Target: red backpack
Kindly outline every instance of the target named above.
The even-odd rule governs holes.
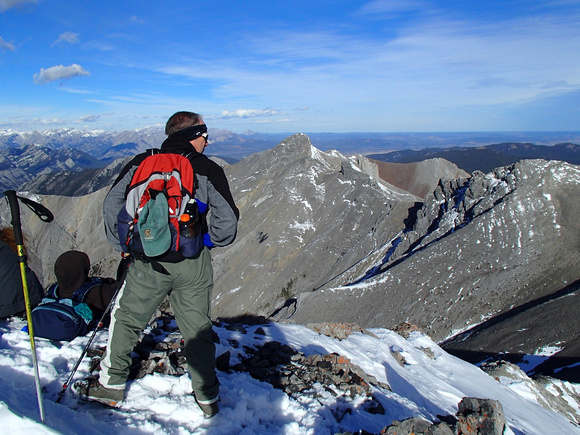
[[[124,252],[142,254],[148,257],[157,257],[171,251],[180,251],[184,257],[195,257],[203,247],[203,240],[199,230],[199,215],[194,197],[195,187],[195,180],[193,168],[187,156],[171,153],[162,153],[158,150],[150,150],[151,154],[139,164],[126,191],[125,205],[119,213],[117,218],[120,244]],[[198,227],[193,236],[191,231],[180,233],[180,219],[183,215],[190,215],[189,221]]]

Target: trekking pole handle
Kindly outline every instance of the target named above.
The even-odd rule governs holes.
[[[17,245],[23,245],[23,239],[21,225],[20,211],[19,207],[18,198],[15,190],[8,190],[4,192],[4,193],[8,199],[11,211],[11,223],[13,227],[14,233],[15,241]],[[23,261],[22,260],[19,255],[19,261]]]

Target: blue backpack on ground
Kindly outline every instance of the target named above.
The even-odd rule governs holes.
[[[93,313],[91,309],[84,301],[88,292],[95,286],[102,284],[102,280],[96,277],[92,277],[78,288],[70,298],[59,298],[57,293],[58,287],[57,283],[51,285],[47,291],[46,297],[42,301],[32,312],[32,322],[35,336],[58,341],[70,341],[79,336],[85,335],[92,330],[98,320],[93,318]]]

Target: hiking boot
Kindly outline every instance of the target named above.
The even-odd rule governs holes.
[[[197,399],[194,394],[195,401],[198,405],[202,411],[205,419],[209,419],[215,416],[219,411],[218,400],[219,402],[219,396],[212,400],[205,401],[201,401]]]
[[[113,407],[118,407],[120,403],[124,400],[124,389],[114,389],[103,386],[97,379],[88,379],[90,380],[80,381],[75,384],[75,389],[79,395],[80,395],[85,399],[98,402]]]

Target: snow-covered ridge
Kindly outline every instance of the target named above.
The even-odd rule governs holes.
[[[88,129],[83,129],[66,128],[62,129],[52,129],[40,131],[35,130],[22,132],[11,129],[0,129],[0,138],[4,136],[18,136],[24,138],[28,138],[40,135],[51,137],[68,137],[66,136],[96,137],[108,134],[116,134],[116,132],[99,129],[94,130]]]
[[[219,339],[216,350],[218,356],[230,351],[230,366],[236,365],[247,352],[243,349],[256,348],[268,341],[277,341],[307,355],[335,353],[348,359],[378,381],[373,387],[373,398],[383,406],[384,413],[370,414],[362,405],[364,397],[350,397],[340,393],[331,394],[320,385],[299,394],[289,395],[265,382],[254,379],[246,372],[218,371],[221,388],[220,413],[210,421],[204,420],[191,395],[188,375],[174,376],[157,373],[130,382],[125,403],[117,411],[94,404],[85,404],[70,391],[58,405],[55,400],[88,338],[82,337],[58,346],[45,339],[36,340],[46,422],[46,426],[40,425],[28,336],[21,329],[26,322],[17,320],[0,322],[0,329],[4,344],[0,350],[0,422],[5,430],[26,428],[35,433],[129,433],[133,430],[143,433],[166,433],[233,434],[244,428],[249,433],[321,434],[363,430],[376,434],[393,421],[416,417],[437,422],[438,417],[455,413],[462,396],[498,399],[503,407],[508,426],[507,433],[542,434],[553,433],[580,434],[578,427],[559,414],[539,405],[520,382],[504,385],[474,366],[449,355],[427,337],[418,333],[411,333],[408,339],[386,329],[371,329],[368,334],[354,333],[343,341],[319,334],[303,326],[273,323],[233,328],[223,325],[214,327]],[[88,374],[89,357],[79,367],[76,380]],[[108,332],[102,331],[97,336],[94,347],[105,345]]]

